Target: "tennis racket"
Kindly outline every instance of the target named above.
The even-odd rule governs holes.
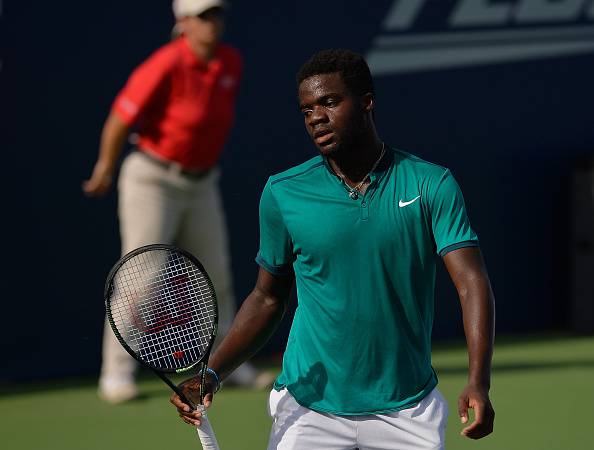
[[[150,369],[158,376],[187,404],[202,411],[201,425],[198,429],[198,434],[204,450],[219,450],[215,435],[206,415],[203,403],[205,379],[208,360],[217,329],[218,313],[215,290],[202,264],[190,253],[169,245],[155,244],[139,248],[125,255],[114,265],[107,278],[104,292],[107,317],[113,331],[123,348],[142,365]],[[199,395],[192,395],[183,389],[184,383],[177,386],[167,375],[186,373],[195,368],[200,380]]]

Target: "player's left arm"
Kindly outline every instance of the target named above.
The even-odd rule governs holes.
[[[458,401],[458,411],[463,425],[468,423],[468,408],[474,409],[474,420],[461,431],[461,435],[474,439],[479,439],[492,433],[495,413],[489,398],[491,363],[493,350],[495,315],[495,308],[494,297],[484,262],[479,247],[465,247],[444,254],[443,260],[458,293],[460,299],[463,317],[463,322],[467,343],[469,359],[469,368],[468,383],[460,395]]]

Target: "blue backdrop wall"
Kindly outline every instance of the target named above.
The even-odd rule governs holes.
[[[237,296],[239,300],[251,290],[258,269],[253,261],[258,245],[257,208],[260,192],[268,176],[313,156],[317,152],[306,136],[296,102],[295,71],[315,50],[345,46],[368,56],[376,74],[378,129],[385,142],[450,168],[461,184],[473,224],[478,232],[498,302],[499,333],[547,329],[565,326],[567,306],[569,204],[568,179],[575,157],[594,151],[594,50],[594,2],[532,0],[499,2],[411,0],[266,2],[235,2],[229,13],[226,40],[242,50],[246,64],[236,123],[222,160],[222,184],[230,228]],[[119,254],[115,192],[100,200],[86,199],[80,188],[96,158],[101,127],[112,101],[133,68],[168,39],[173,20],[169,1],[107,0],[95,5],[78,2],[22,2],[6,0],[0,3],[0,146],[4,160],[3,186],[5,208],[3,216],[4,256],[1,379],[96,373],[98,368],[103,317],[102,291],[104,278]],[[437,290],[435,336],[439,338],[461,336],[458,300],[444,270],[440,271]],[[288,327],[287,320],[265,351],[280,352]]]

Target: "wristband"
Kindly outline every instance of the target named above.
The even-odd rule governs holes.
[[[219,391],[220,387],[220,379],[218,375],[214,370],[210,368],[206,368],[206,373],[208,373],[212,375],[216,382],[216,387],[213,393],[215,393]]]

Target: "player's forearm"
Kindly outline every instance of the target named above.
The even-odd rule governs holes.
[[[491,364],[493,349],[495,316],[494,299],[488,278],[480,276],[469,281],[466,288],[462,289],[460,293],[460,298],[463,314],[463,322],[467,343],[469,359],[469,383],[489,389],[490,385]]]
[[[469,383],[481,387],[489,388],[490,382],[491,363],[493,348],[495,315],[494,298],[486,268],[480,250],[476,247],[465,247],[453,251],[446,254],[443,260],[459,294],[462,310],[464,328],[467,342],[469,358]]]
[[[223,379],[237,367],[256,353],[268,340],[277,328],[286,310],[287,299],[274,296],[265,293],[256,288],[243,303],[235,318],[230,330],[220,345],[210,359],[209,364],[219,375]]]
[[[99,155],[97,163],[103,166],[106,170],[111,171],[115,170],[115,165],[124,145],[126,139],[129,132],[129,128],[113,111],[107,118],[102,131],[100,145]]]

